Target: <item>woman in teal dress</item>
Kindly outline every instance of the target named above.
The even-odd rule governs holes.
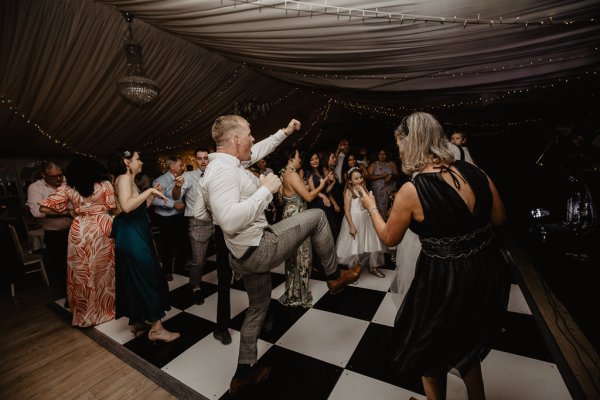
[[[309,281],[312,265],[312,251],[310,239],[306,239],[299,247],[296,254],[285,261],[285,291],[279,300],[285,306],[298,306],[308,308],[312,306],[312,294],[309,289]],[[301,212],[307,209],[306,203],[316,198],[326,185],[331,182],[330,175],[320,180],[319,186],[310,192],[298,172],[301,166],[301,158],[298,150],[294,149],[287,153],[287,166],[281,171],[282,187],[282,193],[284,202],[283,219]]]
[[[129,317],[129,324],[133,333],[143,330],[147,321],[151,324],[147,337],[152,341],[171,342],[179,337],[179,333],[170,332],[163,327],[161,320],[165,315],[165,310],[170,310],[168,285],[161,271],[153,246],[147,212],[147,207],[156,196],[166,200],[160,187],[150,188],[140,193],[135,184],[134,178],[141,170],[143,164],[136,151],[123,151],[114,154],[109,164],[111,172],[116,178],[114,183],[118,208],[120,212],[113,222],[112,235],[115,240],[115,271],[116,301],[116,318],[123,316]]]

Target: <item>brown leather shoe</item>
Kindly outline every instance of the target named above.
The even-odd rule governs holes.
[[[349,268],[349,270],[356,274],[358,276],[360,276],[362,269],[361,265],[359,264],[358,264],[354,266]]]
[[[250,385],[257,384],[266,380],[270,373],[271,367],[267,366],[262,366],[260,367],[253,367],[246,375],[242,377],[238,377],[234,376],[231,381],[229,391],[229,395],[234,395],[242,389]]]
[[[360,277],[350,269],[348,270],[340,270],[340,276],[336,279],[327,281],[328,288],[332,294],[336,294],[342,291],[346,285],[355,282]]]

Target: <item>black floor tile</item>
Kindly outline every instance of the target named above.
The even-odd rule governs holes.
[[[372,378],[405,388],[414,392],[424,394],[420,376],[408,374],[394,374],[390,364],[391,351],[392,347],[392,328],[387,326],[371,323],[368,327],[345,368]]]
[[[123,345],[152,364],[160,368],[164,366],[214,330],[215,324],[205,319],[183,312],[167,320],[163,322],[164,327],[173,332],[179,332],[181,337],[174,341],[169,343],[159,342],[153,343],[144,335],[137,337]]]
[[[494,349],[523,356],[553,363],[555,363],[549,351],[545,345],[544,340],[538,330],[534,318],[530,315],[507,312],[503,325],[503,330],[493,345]]]
[[[184,310],[190,307],[194,304],[192,290],[190,284],[185,284],[176,289],[170,291],[170,300],[172,306],[181,310]],[[202,290],[204,298],[208,297],[217,291],[217,285],[212,284],[204,282],[202,285]]]
[[[375,314],[385,295],[385,292],[350,286],[348,286],[340,293],[333,295],[329,292],[324,295],[314,306],[314,308],[368,321],[371,321]]]
[[[341,374],[343,369],[322,361],[274,345],[261,358],[258,364],[271,366],[272,370],[267,381],[242,392],[235,396],[235,399],[263,400],[272,399],[300,400],[327,399],[331,393]],[[226,394],[220,399],[231,399],[230,395]]]

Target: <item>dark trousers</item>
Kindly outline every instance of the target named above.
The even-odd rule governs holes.
[[[69,229],[54,231],[44,230],[44,242],[46,247],[45,254],[45,260],[48,271],[49,279],[60,283],[59,287],[66,295],[66,288],[67,254]]]
[[[185,247],[188,242],[186,221],[183,213],[172,216],[166,217],[157,215],[157,221],[160,231],[160,246],[159,244],[160,257],[164,274],[169,274],[174,272],[174,260],[176,268],[185,266]]]
[[[223,331],[229,328],[230,320],[230,287],[233,273],[229,264],[229,252],[227,248],[222,230],[219,226],[215,226],[216,258],[218,285],[217,312],[217,330]]]

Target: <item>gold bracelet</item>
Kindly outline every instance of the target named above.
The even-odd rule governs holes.
[[[369,216],[371,216],[371,214],[372,212],[377,210],[377,207],[373,207],[367,211]]]

